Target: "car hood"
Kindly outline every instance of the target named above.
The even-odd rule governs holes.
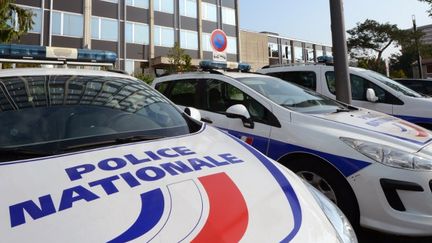
[[[198,133],[180,137],[108,147],[70,154],[0,164],[0,214],[0,233],[4,242],[122,242],[134,240],[141,242],[206,242],[210,240],[221,242],[271,242],[291,240],[298,242],[338,242],[334,230],[303,182],[290,171],[279,168],[277,164],[244,143],[214,128],[204,126]]]
[[[432,140],[432,133],[428,130],[414,124],[401,119],[378,112],[365,109],[360,109],[355,111],[313,115],[315,117],[344,124],[350,127],[362,130],[367,133],[373,132],[378,133],[392,139],[390,140],[410,144],[410,146],[419,149],[424,146]]]

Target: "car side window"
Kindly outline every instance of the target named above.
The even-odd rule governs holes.
[[[243,104],[248,110],[251,116],[254,121],[270,125],[274,125],[277,120],[271,112],[257,101],[239,89],[232,85],[219,80],[209,79],[205,80],[206,84],[205,91],[205,103],[202,108],[209,111],[218,113],[222,113],[226,111],[230,106],[238,104]]]
[[[375,94],[378,98],[378,103],[384,103],[400,105],[404,103],[382,88],[366,79],[356,75],[351,74],[350,77],[351,85],[352,99],[354,100],[367,101],[366,92],[368,88],[372,88],[375,92]],[[329,71],[325,73],[328,88],[331,93],[335,95],[336,93],[335,77],[333,71]]]
[[[299,85],[315,91],[317,86],[316,83],[317,81],[315,72],[309,71],[292,71],[288,72],[280,72],[270,73],[267,75],[280,78],[286,81],[288,81]]]
[[[173,102],[178,105],[190,107],[201,108],[201,103],[198,86],[199,84],[198,80],[194,79],[188,79],[184,80],[178,80],[171,82],[171,86],[169,89],[166,87],[164,94]],[[164,87],[162,85],[161,89]]]
[[[155,85],[155,89],[159,91],[160,93],[165,94],[163,93],[167,92],[167,90],[169,86],[169,82],[161,82],[163,83],[159,83]]]

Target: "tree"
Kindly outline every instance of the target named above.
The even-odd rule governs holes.
[[[8,43],[12,41],[20,38],[21,36],[29,31],[34,23],[32,19],[33,13],[29,10],[24,9],[20,7],[15,4],[15,0],[0,0],[0,39],[1,43]]]
[[[367,19],[362,23],[357,23],[357,26],[347,31],[350,36],[347,41],[348,50],[353,58],[366,58],[370,59],[374,55],[376,63],[379,63],[382,58],[383,53],[391,44],[396,43],[402,33],[402,31],[396,25],[388,24],[390,23],[381,24],[374,20]]]
[[[169,60],[170,66],[168,70],[169,73],[187,72],[192,70],[192,66],[191,62],[192,58],[186,52],[185,54],[185,50],[181,48],[179,44],[176,42],[173,48],[169,51],[168,55],[167,55]]]
[[[424,2],[430,5],[430,9],[427,10],[427,12],[431,18],[432,16],[432,0],[419,0],[420,2]]]
[[[405,76],[409,77],[413,77],[413,71],[412,69],[413,63],[417,61],[418,52],[415,40],[419,40],[425,35],[422,31],[418,30],[414,32],[413,30],[408,30],[401,32],[404,33],[400,36],[399,41],[401,48],[401,52],[391,55],[390,60],[390,68],[393,74],[390,76],[395,77],[400,74],[399,70],[403,72]],[[428,44],[418,43],[418,50],[422,57],[430,57],[432,52],[432,45]],[[399,74],[396,72],[398,70]]]
[[[358,63],[357,66],[363,68],[373,70],[377,72],[381,73],[385,75],[386,73],[386,67],[385,62],[383,59],[377,60],[374,58],[367,57],[363,57],[358,59]]]

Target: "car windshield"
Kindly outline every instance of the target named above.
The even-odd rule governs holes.
[[[8,151],[17,151],[21,148],[32,148],[31,153],[51,153],[65,150],[69,147],[78,147],[83,144],[111,141],[139,136],[141,138],[154,138],[181,135],[193,132],[190,121],[162,96],[141,81],[126,78],[103,76],[46,75],[48,76],[24,76],[0,77],[0,153],[0,162]]]
[[[342,111],[347,111],[348,107],[331,99],[321,95],[313,91],[305,89],[280,79],[272,77],[263,76],[261,77],[248,77],[238,78],[238,80],[274,102],[286,108],[303,113],[329,113]]]
[[[419,98],[424,96],[411,89],[391,79],[390,79],[383,75],[379,73],[369,70],[365,70],[366,75],[377,80],[382,83],[394,90],[408,96],[412,97],[416,97]]]

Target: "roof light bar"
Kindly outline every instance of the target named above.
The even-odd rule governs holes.
[[[3,62],[12,62],[12,60],[15,62],[24,62],[24,60],[55,61],[63,61],[64,64],[68,61],[72,61],[76,64],[81,62],[102,63],[107,63],[114,64],[117,59],[116,53],[110,51],[94,50],[80,49],[72,48],[52,47],[48,47],[32,45],[6,44],[0,44],[0,60]]]
[[[220,62],[208,60],[204,60],[199,63],[200,68],[204,70],[215,70],[219,69],[226,70],[235,70],[243,72],[247,72],[250,71],[251,67],[252,66],[246,63],[228,62],[229,63],[224,62]]]

